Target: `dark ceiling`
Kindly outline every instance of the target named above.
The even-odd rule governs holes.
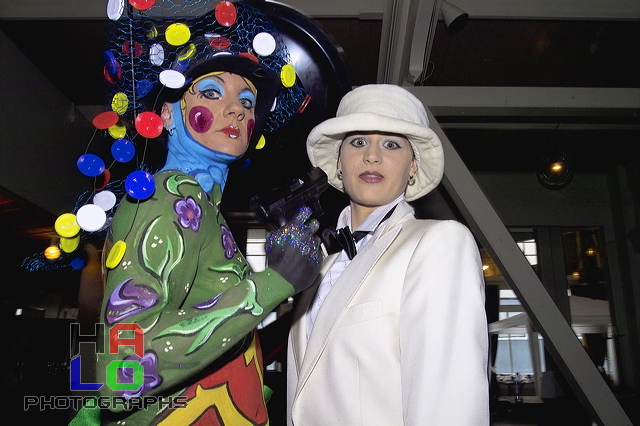
[[[448,34],[443,23],[439,21],[432,49],[429,76],[423,85],[442,86],[567,87],[636,88],[640,85],[640,23],[627,21],[553,21],[471,19],[464,28],[454,35]],[[102,51],[106,24],[104,20],[0,20],[0,28],[49,79],[76,105],[100,105],[105,103]],[[354,86],[376,82],[382,20],[339,19],[313,19],[341,47],[351,82]],[[59,42],[54,47],[42,42],[34,42],[33,34],[45,34]]]
[[[448,34],[441,20],[438,25],[423,86],[559,87],[640,88],[640,22],[621,21],[481,20],[471,19],[461,31],[454,35]],[[472,171],[535,172],[541,157],[554,148],[567,152],[578,172],[605,172],[622,159],[637,158],[635,146],[640,140],[640,117],[617,114],[597,117],[517,117],[517,123],[528,122],[521,130],[492,127],[490,122],[510,123],[511,117],[464,117],[465,123],[476,123],[480,126],[455,126],[460,117],[436,116],[463,160]],[[0,28],[73,104],[80,105],[105,105],[102,53],[105,24],[104,20],[0,20]],[[341,49],[349,80],[353,86],[376,82],[382,20],[336,19],[314,19]],[[0,231],[45,244],[52,230],[52,215],[2,189],[0,193]],[[576,131],[535,130],[535,124],[559,123],[572,123]],[[585,124],[593,124],[594,119],[600,124],[599,129],[579,128]],[[35,39],[34,34],[47,35]],[[49,38],[57,43],[48,44]]]

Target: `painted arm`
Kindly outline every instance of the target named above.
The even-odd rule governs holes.
[[[154,196],[142,202],[123,202],[115,216],[109,241],[127,243],[124,255],[108,273],[102,309],[102,317],[107,329],[116,324],[135,323],[143,330],[143,355],[135,354],[135,346],[120,346],[117,354],[109,354],[108,346],[98,359],[97,374],[102,383],[106,383],[108,366],[113,361],[136,360],[144,367],[144,384],[137,390],[113,390],[107,384],[100,389],[101,394],[131,397],[156,394],[172,387],[189,384],[194,376],[244,339],[268,313],[295,291],[291,285],[271,269],[252,274],[246,261],[238,249],[214,201],[210,201],[194,180],[179,174],[157,180]],[[123,375],[118,377],[123,383],[127,378]]]

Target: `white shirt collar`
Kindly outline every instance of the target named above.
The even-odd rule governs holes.
[[[374,210],[356,230],[369,231],[375,231],[380,224],[380,222],[390,210],[400,202],[405,199],[404,193],[398,196],[395,200],[388,204],[379,207]],[[351,207],[347,206],[341,213],[337,222],[337,228],[341,228],[347,226],[350,228],[351,220]]]

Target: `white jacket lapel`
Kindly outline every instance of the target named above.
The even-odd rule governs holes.
[[[413,212],[412,208],[406,203],[401,203],[393,214],[376,232],[373,238],[354,259],[345,270],[332,288],[318,313],[313,330],[307,345],[299,371],[298,392],[315,366],[326,345],[327,339],[331,331],[369,272],[399,233],[402,227],[394,226],[404,220],[406,215]]]
[[[292,327],[293,341],[292,341],[298,375],[296,395],[300,392],[323,351],[326,345],[327,339],[331,331],[367,275],[372,268],[396,237],[402,228],[398,224],[408,219],[413,219],[413,208],[404,201],[399,203],[391,217],[381,225],[374,235],[372,239],[354,259],[338,279],[329,293],[320,310],[316,319],[313,332],[307,343],[307,327],[306,314],[320,282],[336,259],[337,255],[324,262],[322,271],[314,284],[314,291],[306,291],[307,297],[301,299],[294,315],[294,323]]]

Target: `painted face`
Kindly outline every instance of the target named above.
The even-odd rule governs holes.
[[[350,133],[343,141],[341,145],[338,163],[338,169],[342,171],[342,179],[345,192],[349,195],[352,205],[364,207],[371,210],[391,202],[404,192],[408,183],[409,176],[414,174],[417,169],[417,165],[410,142],[403,136],[395,134],[363,133]]]
[[[186,127],[193,138],[202,145],[214,150],[236,156],[241,156],[246,152],[255,123],[256,90],[249,82],[239,75],[225,72],[208,74],[194,81],[188,91],[184,94],[181,104]]]

